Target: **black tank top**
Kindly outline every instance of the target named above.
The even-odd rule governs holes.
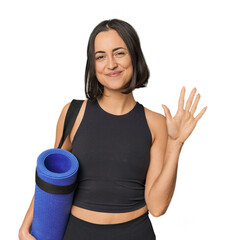
[[[75,192],[73,205],[90,210],[102,212],[116,213],[129,212],[141,208],[146,204],[144,194],[146,175],[149,166],[150,156],[150,149],[152,142],[152,137],[146,119],[143,105],[137,102],[133,109],[127,113],[122,115],[116,115],[109,113],[102,109],[96,100],[92,101],[88,100],[83,118],[77,130],[73,140],[71,152],[75,155],[79,162],[79,168],[77,177],[78,185]]]

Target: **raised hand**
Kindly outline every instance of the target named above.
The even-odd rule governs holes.
[[[184,104],[185,88],[184,86],[181,90],[179,99],[178,108],[176,114],[173,118],[171,114],[171,113],[167,106],[162,104],[166,118],[166,122],[168,131],[168,136],[174,140],[175,140],[183,144],[185,141],[190,135],[194,129],[197,123],[203,115],[205,112],[207,108],[207,106],[202,109],[199,114],[195,117],[194,116],[198,103],[200,99],[200,94],[197,94],[197,95],[193,104],[192,106],[192,103],[197,89],[195,88],[191,91],[190,95],[186,103],[185,110],[184,108]]]

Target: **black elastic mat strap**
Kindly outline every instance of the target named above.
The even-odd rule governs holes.
[[[36,169],[36,174],[35,179],[37,186],[44,191],[49,193],[56,194],[68,194],[74,191],[76,188],[78,184],[78,182],[76,181],[72,184],[70,185],[60,186],[48,183],[42,180],[38,175]]]
[[[63,132],[62,137],[59,144],[58,148],[61,148],[66,138],[70,132],[73,126],[78,114],[84,100],[77,100],[73,99],[68,109],[65,119]]]

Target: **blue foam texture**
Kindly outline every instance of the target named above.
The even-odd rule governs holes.
[[[39,188],[36,183],[35,188],[34,206],[33,217],[31,233],[37,240],[62,240],[67,224],[70,214],[73,199],[74,195],[74,191],[68,194],[54,194],[46,192]],[[43,180],[48,183],[60,186],[63,186],[73,184],[77,179],[77,172],[79,167],[79,163],[76,157],[70,152],[63,149],[55,148],[46,150],[39,155],[37,161],[37,175]]]

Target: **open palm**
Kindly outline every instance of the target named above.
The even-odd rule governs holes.
[[[166,118],[166,122],[168,131],[168,136],[174,140],[176,140],[183,144],[185,141],[190,135],[194,129],[198,121],[203,115],[208,107],[204,107],[196,117],[194,117],[194,114],[196,110],[198,103],[200,99],[200,94],[197,94],[197,95],[193,104],[192,103],[197,89],[195,88],[191,91],[190,95],[186,103],[185,110],[184,108],[184,104],[185,88],[184,86],[181,90],[179,99],[178,108],[178,109],[174,117],[172,117],[171,113],[167,106],[163,105],[161,106],[163,107]]]

